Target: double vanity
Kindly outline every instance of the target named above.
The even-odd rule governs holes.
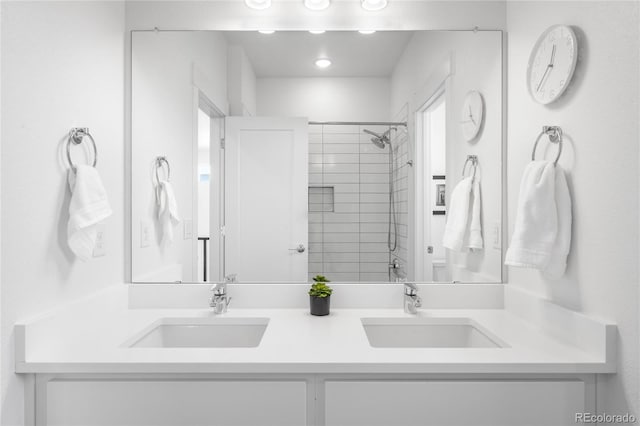
[[[552,425],[573,424],[575,413],[594,411],[596,374],[615,372],[615,326],[592,319],[507,287],[502,298],[479,297],[476,306],[434,308],[432,301],[453,287],[463,294],[465,285],[420,285],[426,307],[412,315],[403,312],[401,285],[388,285],[397,295],[397,307],[384,309],[365,307],[333,309],[328,317],[314,317],[293,302],[288,309],[259,309],[243,305],[241,284],[229,289],[237,298],[226,313],[218,315],[205,305],[208,286],[193,285],[169,290],[174,294],[162,309],[160,299],[140,304],[150,292],[142,286],[116,286],[95,296],[16,326],[18,373],[25,373],[33,385],[31,399],[36,425],[170,425],[193,424],[234,425],[454,425]],[[183,296],[189,287],[194,301]],[[184,300],[176,301],[180,289]]]

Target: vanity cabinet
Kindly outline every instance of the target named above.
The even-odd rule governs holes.
[[[518,426],[522,425],[549,426],[573,425],[576,413],[595,411],[594,375],[554,377],[505,375],[500,376],[472,375],[313,375],[295,374],[234,375],[208,374],[162,374],[38,375],[35,379],[35,424],[39,426],[136,426],[140,425],[169,426],[198,425],[223,426],[455,426]]]
[[[560,381],[487,380],[381,381],[327,381],[325,385],[325,426],[415,426],[420,425],[455,426],[518,426],[523,425],[554,426],[575,424],[575,413],[585,412],[586,383],[578,380]]]
[[[58,378],[38,381],[36,424],[51,426],[151,426],[193,426],[197,425],[218,426],[299,426],[307,424],[307,385],[305,381],[273,380],[220,380],[189,378],[127,378],[119,377],[92,379]]]

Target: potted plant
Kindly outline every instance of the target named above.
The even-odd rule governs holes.
[[[321,275],[318,275],[313,278],[314,283],[312,284],[308,293],[310,297],[310,315],[321,316],[329,315],[330,309],[330,296],[332,293],[332,288],[326,284],[330,281],[325,277]]]

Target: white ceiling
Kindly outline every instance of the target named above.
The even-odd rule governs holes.
[[[361,34],[356,31],[330,31],[317,35],[304,31],[282,31],[267,35],[252,31],[240,31],[236,32],[224,32],[231,45],[242,45],[258,78],[269,77],[389,77],[413,33],[410,31],[383,31],[368,35]],[[326,69],[320,69],[315,66],[315,59],[322,58],[329,58],[333,65]]]

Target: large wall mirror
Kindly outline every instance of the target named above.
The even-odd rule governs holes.
[[[229,277],[239,282],[308,282],[316,275],[323,275],[333,282],[502,282],[503,50],[501,31],[328,31],[323,33],[302,31],[132,31],[132,282],[214,282]]]

